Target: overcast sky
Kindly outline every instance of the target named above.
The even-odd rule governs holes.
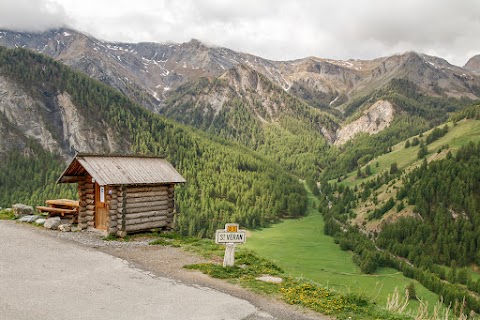
[[[338,59],[370,59],[412,50],[442,57],[454,64],[463,66],[472,55],[480,54],[480,0],[244,0],[0,0],[0,27],[24,31],[41,31],[48,28],[66,25],[104,40],[131,42],[151,41],[156,42],[184,42],[194,38],[208,44],[222,46],[276,60],[287,60],[311,56]]]

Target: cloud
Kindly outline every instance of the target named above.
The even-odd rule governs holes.
[[[67,19],[67,17],[63,8],[57,3],[47,0],[2,0],[0,3],[0,28],[10,29],[17,31],[42,31],[49,28],[64,26]]]
[[[313,56],[338,59],[360,58],[371,59],[412,50],[441,56],[456,64],[462,65],[474,53],[480,53],[480,43],[477,39],[480,32],[480,0],[410,0],[396,1],[374,0],[201,0],[108,0],[13,0],[14,4],[0,4],[0,27],[12,27],[34,30],[66,24],[104,40],[134,42],[146,41],[161,42],[183,42],[195,38],[207,43],[222,46],[276,60],[285,60]]]

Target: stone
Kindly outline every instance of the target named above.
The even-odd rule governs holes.
[[[64,232],[70,232],[71,230],[71,226],[72,228],[71,224],[61,224],[58,226],[58,230]]]
[[[44,224],[44,227],[48,229],[56,230],[60,224],[61,220],[61,218],[59,217],[50,217],[52,218],[47,218]]]
[[[38,219],[33,223],[40,225],[44,225],[44,224],[46,221],[46,219],[44,218],[40,218]]]
[[[277,277],[268,275],[264,275],[260,277],[257,277],[256,280],[257,280],[270,283],[277,283],[277,284],[282,282],[284,280],[280,277]]]
[[[28,215],[21,217],[19,220],[19,222],[23,222],[32,223],[39,219],[41,217],[37,215]]]
[[[34,210],[32,206],[30,206],[23,204],[15,204],[12,206],[14,214],[16,218],[20,218],[27,215],[32,215],[34,214]]]

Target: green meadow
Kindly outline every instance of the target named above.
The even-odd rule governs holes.
[[[332,238],[323,234],[324,220],[315,208],[317,200],[310,192],[309,205],[309,215],[303,218],[292,220],[286,220],[271,227],[250,233],[245,246],[263,256],[272,260],[293,276],[306,278],[331,289],[344,293],[357,293],[382,306],[386,305],[388,295],[393,293],[396,286],[402,294],[409,283],[414,282],[418,296],[431,307],[438,301],[438,296],[429,291],[416,281],[405,277],[398,270],[387,268],[382,268],[372,275],[362,274],[357,266],[352,262],[352,252],[342,251]],[[414,309],[418,306],[418,302],[411,300],[410,307]]]
[[[363,178],[358,178],[355,171],[348,174],[346,179],[340,182],[346,186],[353,187],[371,179],[378,173],[388,172],[392,163],[397,163],[399,170],[407,170],[421,164],[423,160],[417,159],[417,154],[419,150],[419,146],[412,146],[405,149],[405,141],[393,146],[392,151],[386,154],[380,156],[370,161],[369,165],[372,173],[369,177]],[[447,152],[438,154],[438,150],[444,146],[448,145],[448,149],[454,153],[463,146],[470,142],[478,143],[480,140],[480,120],[465,119],[454,124],[450,122],[448,123],[449,129],[448,134],[433,142],[427,146],[428,152],[427,158],[430,160],[436,160],[444,157]],[[425,138],[433,129],[422,133]],[[422,139],[419,135],[409,138],[410,143],[414,137]],[[440,128],[444,127],[441,124]]]

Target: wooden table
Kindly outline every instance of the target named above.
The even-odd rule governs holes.
[[[77,220],[78,209],[79,205],[79,201],[72,200],[66,199],[54,199],[50,200],[46,200],[47,206],[37,206],[36,209],[40,212],[47,212],[49,217],[54,216],[62,216],[60,217],[70,216],[74,218],[74,221]]]

